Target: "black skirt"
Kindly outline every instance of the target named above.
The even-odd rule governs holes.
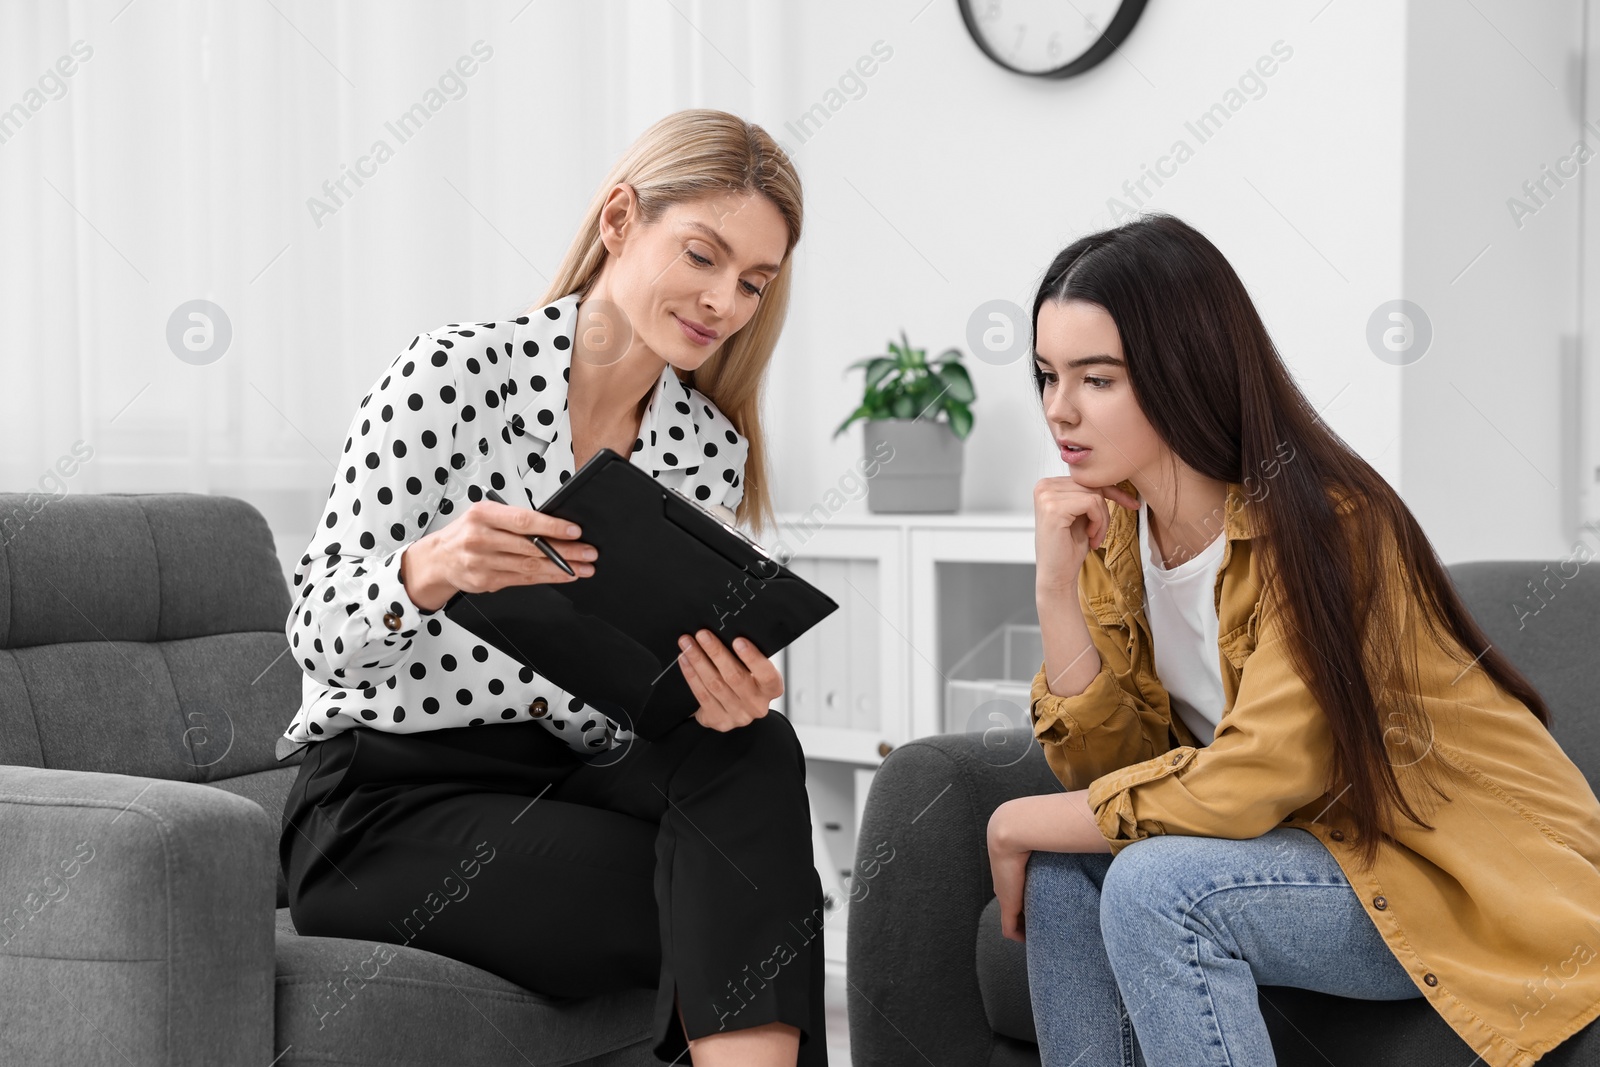
[[[587,757],[575,753],[538,723],[529,720],[399,734],[357,726],[309,746],[285,809],[279,848],[295,927],[301,934],[357,938],[410,945],[467,962],[545,996],[578,997],[634,987],[657,988],[654,1053],[662,1062],[687,1062],[687,1042],[674,999],[693,1038],[780,1020],[801,1030],[798,1067],[825,1067],[823,891],[814,866],[804,755],[791,723],[776,711],[741,728],[716,732],[691,718],[652,743],[638,737],[617,749]]]

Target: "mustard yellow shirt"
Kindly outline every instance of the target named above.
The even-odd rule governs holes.
[[[1334,742],[1326,720],[1288,658],[1278,615],[1260,595],[1259,561],[1251,549],[1252,510],[1242,485],[1230,483],[1222,530],[1226,542],[1217,578],[1218,650],[1226,701],[1212,744],[1202,747],[1171,707],[1154,671],[1135,512],[1109,502],[1108,533],[1083,562],[1078,597],[1103,667],[1082,694],[1064,697],[1050,693],[1042,665],[1032,684],[1030,718],[1049,765],[1068,790],[1088,788],[1088,801],[1112,853],[1153,834],[1173,834],[1247,840],[1283,824],[1313,832],[1335,857],[1384,940],[1435,1010],[1490,1067],[1525,1067],[1600,1015],[1600,803],[1581,772],[1532,713],[1479,668],[1464,667],[1477,651],[1455,658],[1431,638],[1412,604],[1404,603],[1406,640],[1415,651],[1420,693],[1433,732],[1412,750],[1459,772],[1439,780],[1450,801],[1438,801],[1397,765],[1398,782],[1432,832],[1395,815],[1396,844],[1382,846],[1371,869],[1358,867],[1350,811],[1327,792]],[[1391,539],[1385,551],[1398,568]],[[1137,498],[1131,480],[1120,486]]]

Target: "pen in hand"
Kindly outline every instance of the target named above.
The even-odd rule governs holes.
[[[576,576],[572,567],[558,552],[541,537],[536,535],[524,535],[569,576]],[[493,502],[509,506],[507,501],[492,488],[487,488],[484,495]]]

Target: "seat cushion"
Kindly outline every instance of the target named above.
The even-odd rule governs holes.
[[[585,999],[565,1000],[538,995],[471,965],[414,947],[359,940],[298,935],[286,907],[276,910],[276,1051],[283,1054],[275,1066],[336,1064],[381,1067],[430,1067],[445,1063],[473,1067],[582,1064],[596,1058],[613,1067],[656,1065],[651,1029],[656,991],[642,988]]]

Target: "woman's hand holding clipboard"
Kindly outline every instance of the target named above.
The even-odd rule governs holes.
[[[784,690],[781,672],[768,655],[787,643],[784,625],[798,634],[838,606],[773,561],[760,546],[609,450],[603,450],[537,510],[516,509],[490,490],[490,503],[474,506],[499,523],[499,548],[513,545],[527,576],[493,588],[507,591],[518,585],[546,584],[547,593],[526,590],[518,607],[503,598],[480,601],[467,610],[459,593],[446,602],[446,613],[591,704],[604,705],[607,697],[633,714],[647,709],[658,723],[690,715],[705,728],[727,731],[763,717]],[[781,590],[765,597],[766,608],[790,616],[775,635],[756,613],[716,608],[714,601],[730,588],[730,563],[739,563],[738,577],[746,589],[781,576]],[[624,677],[648,668],[648,691],[594,680],[595,670]],[[587,567],[582,554],[602,548],[608,549],[609,568]],[[561,540],[570,522],[593,534],[594,543]],[[668,635],[660,626],[676,602],[681,627]],[[579,574],[559,573],[557,556],[572,552]],[[737,624],[752,624],[770,647],[767,652]],[[539,515],[525,527],[509,514]],[[796,593],[809,593],[797,615]],[[585,657],[604,661],[581,669]],[[553,591],[574,603],[554,603]],[[599,582],[586,593],[584,577]],[[549,551],[535,538],[551,537]],[[639,656],[648,644],[654,660]]]

